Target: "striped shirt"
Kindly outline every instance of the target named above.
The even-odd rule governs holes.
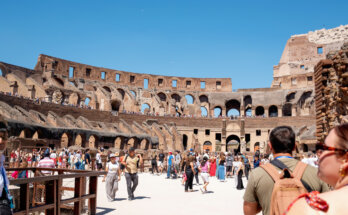
[[[47,157],[45,157],[45,158],[39,161],[38,166],[38,167],[45,168],[55,168],[55,164],[54,161]],[[47,174],[51,174],[51,171],[47,171],[43,170],[42,173]]]

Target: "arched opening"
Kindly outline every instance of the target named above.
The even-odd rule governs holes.
[[[299,100],[299,104],[302,109],[303,107],[306,103],[306,100],[311,97],[312,93],[312,91],[306,91],[308,92],[304,92],[301,96]]]
[[[125,95],[125,91],[123,89],[119,88],[116,90],[121,94],[122,98],[123,101]]]
[[[212,150],[212,143],[209,141],[205,141],[203,145],[203,150],[204,152],[208,151],[211,152]]]
[[[77,135],[75,139],[75,145],[82,147],[83,141],[83,139],[81,135]]]
[[[226,102],[226,115],[230,117],[231,116],[239,116],[240,114],[240,102],[236,100],[232,99],[234,100],[228,100],[230,101]]]
[[[252,99],[250,95],[248,95],[244,97],[244,105],[245,107],[249,105],[252,105]]]
[[[117,137],[114,142],[114,148],[119,149],[124,149],[122,148],[121,147],[122,141],[121,137]]]
[[[222,108],[218,106],[214,108],[214,117],[218,117],[222,116]]]
[[[187,102],[187,104],[193,104],[194,103],[194,99],[192,95],[187,94],[186,96],[185,94],[185,98]]]
[[[226,146],[226,150],[227,152],[231,152],[238,153],[240,150],[240,138],[236,135],[231,135],[227,137],[226,142],[227,143]]]
[[[289,94],[286,96],[286,102],[290,102],[294,99],[295,99],[296,92],[293,92]]]
[[[188,139],[187,135],[183,134],[183,146],[184,150],[187,150],[187,147]]]
[[[64,81],[62,79],[55,77],[54,78],[54,79],[59,85],[64,86]]]
[[[150,105],[146,103],[142,104],[141,108],[141,112],[146,114],[150,112],[151,108],[150,110]]]
[[[277,106],[273,105],[269,107],[269,117],[278,117],[278,110]]]
[[[119,101],[115,100],[114,99],[111,103],[111,107],[112,111],[119,111],[119,110],[121,103]]]
[[[308,152],[308,148],[307,144],[302,144],[302,151],[304,152]]]
[[[0,69],[0,76],[4,76],[4,75],[1,68]]]
[[[292,116],[292,104],[290,103],[286,103],[283,107],[282,109],[283,115],[284,116]]]
[[[255,111],[256,116],[263,116],[265,112],[263,107],[262,106],[258,106]]]
[[[205,95],[201,95],[200,97],[199,95],[199,99],[201,103],[205,102],[209,103],[208,97]]]
[[[166,95],[163,93],[161,92],[156,95],[160,98],[161,101],[166,101]]]
[[[206,108],[202,106],[201,109],[201,116],[203,117],[207,117],[208,116],[208,112]]]
[[[181,98],[178,94],[172,94],[171,97],[173,99],[177,102],[180,102]]]
[[[135,97],[136,97],[136,95],[135,91],[131,90],[130,89],[130,93]]]
[[[111,89],[107,86],[104,86],[103,89],[104,89],[108,92],[111,93]]]
[[[65,133],[64,132],[61,138],[61,145],[60,143],[61,148],[65,148],[66,146],[66,148],[70,146],[71,144],[69,146],[69,138],[67,134]]]
[[[250,117],[252,116],[252,111],[251,107],[248,107],[245,111],[245,116]]]
[[[261,150],[260,149],[260,143],[258,142],[257,141],[254,145],[254,152]]]
[[[87,97],[85,100],[85,105],[88,106],[90,102],[90,98]]]
[[[96,148],[97,144],[96,146],[96,139],[92,134],[89,138],[88,143],[88,147],[91,148]]]

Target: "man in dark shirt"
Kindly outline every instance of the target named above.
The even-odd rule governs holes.
[[[90,170],[91,166],[91,158],[89,153],[89,149],[86,149],[85,156],[85,168],[86,170]]]
[[[164,160],[165,156],[163,152],[163,150],[161,150],[159,155],[158,166],[162,175],[163,172],[164,166]]]

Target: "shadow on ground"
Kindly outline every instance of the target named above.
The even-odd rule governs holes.
[[[97,213],[97,215],[101,215],[108,214],[115,211],[117,209],[111,208],[97,207],[97,210],[102,210],[102,211]]]
[[[150,199],[151,197],[142,196],[138,196],[134,198],[136,199],[134,200],[140,199],[138,200],[143,199]]]

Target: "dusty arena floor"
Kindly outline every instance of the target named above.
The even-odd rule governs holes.
[[[114,214],[137,215],[141,214],[162,215],[190,215],[194,214],[205,215],[217,214],[221,215],[226,214],[243,214],[243,195],[245,190],[237,190],[235,187],[234,178],[230,178],[225,182],[220,182],[214,177],[210,178],[210,184],[208,187],[209,193],[202,194],[197,185],[193,187],[195,192],[189,193],[184,193],[184,186],[181,185],[181,179],[165,179],[166,176],[163,174],[159,176],[146,173],[139,175],[139,184],[135,192],[135,200],[131,201],[127,201],[127,189],[124,175],[119,184],[119,190],[116,195],[116,201],[108,202],[105,192],[105,183],[99,177],[98,190],[97,215],[107,214],[110,215]],[[246,180],[244,177],[244,186],[246,186]],[[200,177],[200,183],[202,182]]]

